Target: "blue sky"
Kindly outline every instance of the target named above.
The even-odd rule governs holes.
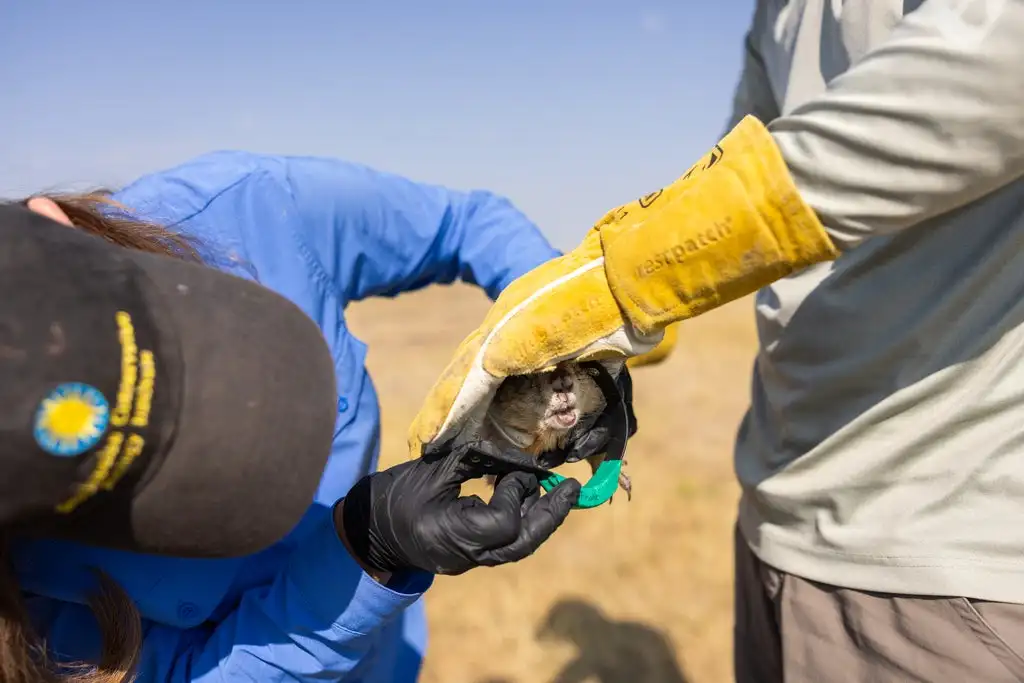
[[[483,187],[507,195],[537,223],[558,247],[570,248],[605,211],[673,180],[716,140],[727,116],[740,62],[741,41],[754,0],[615,2],[607,0],[424,0],[294,0],[290,1],[180,0],[173,2],[32,0],[3,3],[0,18],[0,198],[42,189],[119,184],[207,151],[230,148],[275,153],[344,157],[416,179],[460,188]]]

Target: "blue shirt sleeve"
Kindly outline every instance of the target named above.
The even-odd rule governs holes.
[[[493,300],[512,281],[542,263],[561,254],[544,237],[539,228],[505,198],[485,191],[458,191],[419,182],[345,161],[312,157],[285,157],[282,162],[285,181],[300,218],[301,237],[343,301],[355,301],[372,296],[392,296],[433,284],[447,284],[459,279],[482,287]]]
[[[417,600],[431,584],[434,576],[416,571],[385,587],[371,578],[356,564],[336,534],[329,512],[322,519],[293,553],[285,570],[269,585],[246,592],[233,612],[212,627],[183,630],[153,624],[148,628],[140,669],[140,680],[167,683],[211,683],[215,681],[308,682],[355,680],[380,628]]]

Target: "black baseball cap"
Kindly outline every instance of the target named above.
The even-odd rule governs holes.
[[[0,205],[0,530],[146,553],[187,557],[230,557],[259,551],[288,534],[312,503],[328,458],[335,425],[337,400],[333,358],[317,325],[290,301],[262,286],[199,264],[124,248],[16,205]]]

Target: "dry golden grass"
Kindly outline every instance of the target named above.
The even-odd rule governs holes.
[[[717,683],[731,680],[732,534],[737,490],[732,471],[731,442],[746,405],[755,338],[749,298],[705,315],[682,326],[676,351],[664,364],[634,369],[635,405],[639,428],[627,451],[635,493],[630,503],[620,493],[612,505],[573,513],[560,530],[533,556],[515,565],[474,571],[459,577],[439,577],[426,600],[431,637],[422,678],[423,683]],[[363,302],[349,309],[348,318],[354,333],[370,345],[368,365],[380,395],[383,417],[382,467],[405,458],[405,434],[419,403],[463,336],[479,322],[489,303],[479,290],[459,285],[431,288],[395,299]],[[585,465],[563,468],[585,476]]]

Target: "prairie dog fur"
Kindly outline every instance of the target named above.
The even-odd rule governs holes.
[[[565,447],[577,425],[605,409],[606,403],[603,393],[591,375],[577,363],[572,361],[562,363],[552,372],[513,376],[505,379],[496,393],[481,427],[481,436],[495,443],[503,443],[535,456],[557,448]],[[619,486],[630,496],[631,488],[629,477],[622,473]],[[603,460],[603,453],[587,459],[594,472]],[[487,481],[493,485],[494,477],[487,477]]]

